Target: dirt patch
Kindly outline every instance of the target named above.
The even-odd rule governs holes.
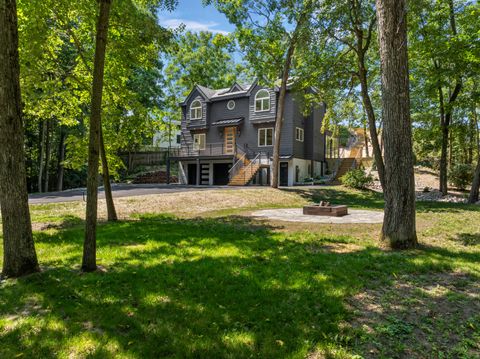
[[[354,319],[348,325],[349,330],[353,330],[356,339],[354,347],[355,351],[368,358],[387,357],[395,358],[458,357],[474,358],[480,356],[480,286],[478,279],[463,273],[442,273],[431,275],[406,276],[395,280],[392,286],[363,291],[350,299],[348,304],[354,315]]]
[[[307,247],[307,251],[311,253],[338,253],[336,254],[352,253],[364,249],[364,247],[356,244],[350,243],[330,243],[323,245],[315,245],[313,244]]]

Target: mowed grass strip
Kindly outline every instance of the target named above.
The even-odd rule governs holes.
[[[423,247],[415,251],[393,252],[382,250],[377,241],[380,225],[319,226],[261,222],[239,215],[263,204],[247,203],[232,210],[214,208],[200,217],[192,213],[179,217],[155,213],[147,215],[131,210],[134,218],[111,224],[100,224],[98,231],[98,261],[101,266],[98,272],[87,274],[79,273],[83,236],[82,220],[70,212],[64,219],[68,225],[35,232],[36,245],[43,272],[17,280],[2,281],[0,288],[0,357],[123,358],[172,357],[219,358],[275,358],[332,357],[336,358],[409,356],[474,357],[480,355],[479,341],[480,331],[478,311],[466,311],[454,308],[474,307],[479,300],[475,285],[479,278],[480,243],[479,238],[480,208],[476,206],[419,203],[419,237]],[[350,203],[359,208],[381,209],[382,202],[377,194],[331,188],[323,190],[298,189],[287,193],[297,207],[315,196]],[[422,335],[416,335],[419,318],[426,318],[419,330]],[[446,313],[432,312],[436,305]],[[415,309],[414,315],[408,315],[410,307]],[[234,192],[223,195],[235,196]]]

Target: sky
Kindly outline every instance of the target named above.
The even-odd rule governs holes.
[[[230,24],[225,16],[216,10],[214,6],[210,6],[204,7],[201,0],[179,0],[178,6],[176,8],[174,12],[167,12],[165,11],[160,14],[159,21],[162,26],[169,28],[176,28],[182,24],[185,24],[186,30],[197,31],[210,31],[213,33],[217,33],[226,34],[234,30],[234,26]]]

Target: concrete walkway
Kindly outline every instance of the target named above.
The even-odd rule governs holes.
[[[358,224],[365,223],[363,224],[382,223],[383,221],[383,212],[376,211],[362,210],[348,209],[348,215],[341,217],[315,216],[316,215],[303,215],[303,208],[291,208],[289,209],[273,209],[256,211],[252,213],[252,216],[272,220],[294,222],[316,223],[337,224]]]
[[[137,196],[154,194],[173,193],[193,191],[224,190],[233,190],[255,188],[259,188],[254,186],[244,187],[220,186],[190,186],[171,184],[173,185],[155,184],[112,184],[112,193],[114,198]],[[80,189],[75,189],[58,192],[38,193],[29,195],[29,204],[40,204],[66,202],[77,201],[83,201],[86,197],[86,188],[78,188]],[[103,187],[99,187],[99,198],[105,198]]]

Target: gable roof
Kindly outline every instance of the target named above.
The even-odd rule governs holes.
[[[249,96],[251,92],[259,82],[256,80],[249,84],[243,84],[241,85],[236,82],[229,88],[215,89],[211,89],[207,87],[199,85],[196,85],[185,99],[185,100],[179,104],[182,106],[186,105],[186,104],[196,89],[198,90],[206,102],[246,96]]]

